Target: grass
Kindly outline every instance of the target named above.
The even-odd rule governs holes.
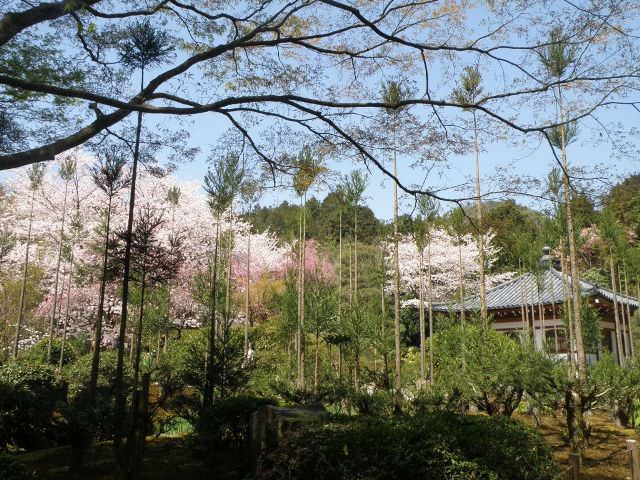
[[[599,411],[589,418],[592,428],[592,434],[581,469],[581,480],[618,480],[631,479],[630,474],[628,454],[623,453],[626,449],[626,438],[639,439],[634,429],[624,429],[616,426],[611,420],[610,415]],[[569,450],[566,437],[566,427],[561,418],[546,417],[542,418],[542,425],[538,430],[544,437],[554,451],[554,459],[563,466],[568,466]],[[528,424],[533,425],[533,421],[531,417],[519,414],[514,417]]]

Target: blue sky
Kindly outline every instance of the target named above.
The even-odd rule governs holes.
[[[500,188],[500,179],[507,174],[520,179],[528,177],[543,180],[555,162],[547,144],[542,142],[538,136],[530,135],[523,145],[515,145],[511,142],[503,141],[484,145],[480,159],[484,192]],[[593,137],[599,137],[598,132],[593,132],[589,121],[580,123],[578,140],[569,147],[569,160],[573,166],[583,166],[590,170],[604,166],[608,175],[588,183],[587,193],[597,199],[598,193],[613,182],[630,173],[640,171],[640,157],[633,155],[618,159],[611,144],[606,141],[594,143]],[[220,116],[205,114],[195,118],[190,129],[191,143],[200,146],[203,153],[196,159],[180,166],[177,175],[183,179],[202,179],[208,166],[205,153],[214,145],[218,136],[229,126]],[[392,208],[393,190],[391,181],[373,169],[365,196],[366,202],[380,218],[392,219]],[[448,167],[443,176],[433,176],[426,181],[429,185],[438,189],[445,189],[462,183],[473,175],[475,171],[473,154],[448,157],[446,162]],[[601,121],[617,121],[630,126],[639,124],[640,114],[628,107],[621,107],[613,111],[603,113],[599,117]],[[404,183],[411,184],[422,180],[426,172],[410,168],[411,158],[399,157],[399,177]],[[261,205],[273,205],[285,200],[296,201],[291,189],[281,189],[277,191],[271,191],[262,198]],[[545,207],[543,201],[529,195],[501,194],[490,198],[502,198],[506,196],[537,209]],[[354,167],[343,163],[328,161],[334,171],[345,174]],[[323,198],[330,189],[329,185],[311,192],[318,198]],[[412,201],[406,197],[401,209],[408,212],[412,209]],[[522,190],[535,196],[539,190],[528,189]],[[452,207],[443,204],[443,211]],[[453,191],[447,190],[453,197]]]

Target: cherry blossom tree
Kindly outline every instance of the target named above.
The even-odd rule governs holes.
[[[459,238],[443,229],[439,228],[430,232],[429,241],[431,252],[430,260],[432,281],[431,289],[427,288],[427,295],[431,294],[434,302],[450,302],[455,296],[460,273],[460,259],[462,259],[463,278],[465,291],[479,291],[479,265],[477,260],[479,255],[477,244],[471,235],[464,235]],[[403,302],[403,306],[419,306],[420,271],[420,252],[415,240],[409,236],[401,237],[399,244],[398,254],[400,266],[400,280],[401,290],[405,296],[410,297]],[[489,272],[495,262],[498,249],[491,244],[495,234],[488,232],[484,238],[485,252]],[[487,275],[487,285],[491,287],[508,279],[513,274],[507,273]],[[392,289],[392,285],[387,284],[387,289]]]

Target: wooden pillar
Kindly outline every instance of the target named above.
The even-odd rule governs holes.
[[[626,444],[628,449],[629,455],[631,473],[630,480],[640,480],[640,461],[638,453],[638,447],[636,439],[627,439]]]
[[[580,480],[580,458],[579,454],[573,453],[569,453],[569,463],[571,467],[570,480]]]

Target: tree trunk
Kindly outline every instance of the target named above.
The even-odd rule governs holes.
[[[357,204],[354,211],[354,294],[355,304],[358,305],[358,252],[357,248],[358,244],[357,227]]]
[[[429,330],[429,365],[430,363],[429,378],[430,384],[433,385],[435,376],[434,367],[434,334],[433,327],[432,290],[431,251],[431,239],[429,239],[427,254],[428,263],[427,278],[428,298]]]
[[[633,359],[635,355],[635,348],[633,340],[633,331],[632,327],[633,317],[630,310],[630,306],[627,300],[626,308],[627,312],[628,330],[630,349],[630,354]],[[629,292],[627,272],[626,263],[623,259],[624,279],[625,295],[630,298]]]
[[[567,321],[569,337],[569,378],[571,381],[575,381],[576,367],[576,359],[574,356],[575,341],[574,339],[573,318],[571,304],[571,299],[569,295],[569,289],[566,269],[567,265],[566,264],[563,249],[562,251],[561,258],[563,285],[563,293],[565,301],[564,309],[567,316]],[[564,247],[561,244],[561,250]]]
[[[206,379],[203,398],[203,408],[205,409],[211,406],[213,402],[213,393],[215,381],[215,372],[213,366],[213,360],[215,356],[217,336],[217,322],[216,318],[217,302],[217,284],[218,260],[220,228],[220,215],[217,215],[216,222],[216,230],[214,246],[214,255],[211,276],[211,282],[210,315],[208,355],[209,361],[207,365]]]
[[[19,309],[15,335],[12,354],[14,360],[17,358],[22,325],[24,318],[24,311],[26,299],[26,287],[28,275],[29,256],[32,230],[33,216],[33,210],[35,194],[36,189],[34,189],[31,196],[29,220],[28,233],[26,245],[25,259],[20,294],[19,305]]]
[[[615,332],[618,363],[622,366],[624,366],[625,360],[624,349],[621,330],[617,296],[617,292],[615,276],[615,270],[612,251],[610,247],[609,265],[610,263],[610,277],[613,295],[614,297],[613,301],[614,311]]]
[[[112,202],[112,196],[109,196],[108,202],[106,224],[101,281],[100,287],[98,308],[97,313],[96,322],[94,326],[94,332],[89,390],[89,397],[92,404],[95,404],[99,371],[101,341],[102,337],[102,325],[104,313],[104,305],[106,290],[107,273],[108,265],[109,243],[110,226]]]
[[[424,303],[424,281],[423,277],[424,261],[424,253],[422,249],[419,253],[419,325],[420,347],[420,380],[422,386],[426,379],[425,362],[426,364],[425,339],[425,326]]]
[[[563,169],[563,192],[566,209],[566,216],[569,250],[569,255],[573,309],[573,318],[575,333],[578,375],[580,382],[584,384],[587,380],[586,361],[582,328],[581,313],[581,296],[579,280],[579,272],[577,262],[577,256],[572,208],[570,194],[569,172],[566,148],[566,128],[563,123],[560,130],[561,134],[562,157]],[[562,101],[562,91],[559,87],[559,106],[561,122],[564,122],[564,115]]]
[[[114,448],[118,459],[121,465],[126,468],[127,462],[124,441],[124,427],[126,404],[126,394],[123,383],[124,369],[124,347],[126,335],[128,307],[131,254],[132,237],[136,191],[137,170],[140,156],[140,142],[142,126],[142,112],[138,112],[136,130],[130,190],[129,207],[125,249],[122,296],[122,306],[119,333],[117,361],[114,390],[115,399],[114,436]],[[144,70],[141,70],[141,91],[144,84]]]
[[[59,357],[58,371],[58,375],[61,375],[64,361],[64,355],[68,324],[69,319],[70,297],[72,279],[73,271],[73,253],[70,260],[70,267],[67,289],[67,298],[65,310],[65,317],[63,327],[63,333],[61,343],[61,347]]]
[[[622,302],[618,302],[620,307],[621,315],[621,321],[623,338],[623,342],[625,350],[624,354],[625,358],[629,357],[630,353],[630,349],[629,332],[630,321],[626,314],[625,307]],[[620,297],[622,294],[623,284],[621,278],[620,266],[616,264],[618,286],[620,291]]]
[[[59,273],[60,269],[63,245],[64,229],[66,213],[66,206],[69,180],[65,180],[65,190],[63,204],[62,217],[59,238],[59,244],[54,285],[54,298],[52,312],[50,319],[48,338],[47,359],[47,363],[50,363],[52,358],[52,348],[54,333],[54,328],[56,324],[56,312],[58,297],[58,293]]]
[[[234,240],[233,229],[233,202],[230,209],[229,242],[227,248],[227,264],[225,294],[225,304],[224,321],[222,333],[222,339],[224,351],[221,357],[221,365],[220,394],[221,398],[226,398],[227,365],[228,364],[227,355],[227,348],[229,340],[229,331],[231,327],[231,282],[232,264],[233,244]]]
[[[397,414],[401,412],[402,405],[401,386],[401,355],[400,332],[400,276],[399,259],[398,206],[398,174],[397,163],[396,140],[396,125],[397,119],[394,113],[393,126],[393,153],[394,187],[393,216],[394,224],[394,256],[393,260],[394,264],[394,330],[395,352],[395,383],[394,410]]]
[[[520,305],[522,328],[522,334],[528,345],[528,334],[527,321],[525,311],[525,306],[524,289],[522,283],[520,285]],[[519,258],[518,263],[518,271],[521,276],[523,272],[521,261]]]
[[[315,360],[314,369],[313,386],[314,394],[316,394],[318,385],[319,367],[319,350],[320,346],[319,339],[319,329],[320,328],[316,327],[315,344]]]
[[[141,285],[141,296],[139,308],[139,315],[136,330],[136,340],[134,362],[134,382],[133,380],[134,389],[137,390],[139,377],[141,354],[141,350],[143,331],[144,308],[145,302],[146,280],[146,273],[143,266]]]
[[[299,342],[298,375],[298,386],[301,390],[305,390],[305,297],[305,286],[306,234],[306,194],[305,192],[302,210],[302,218],[301,251],[300,258],[301,262],[300,277],[300,289],[299,300],[300,304],[299,311]]]
[[[247,237],[247,247],[246,277],[245,305],[245,311],[244,334],[244,351],[246,357],[249,348],[249,337],[250,315],[250,266],[251,244],[251,232],[249,226]]]
[[[462,250],[461,245],[462,241],[462,237],[458,235],[458,243],[459,265],[459,289],[460,311],[460,320],[462,325],[464,325],[466,320],[465,307],[464,277],[465,273],[462,258]]]
[[[478,133],[476,113],[474,109],[473,113],[474,143],[475,158],[476,178],[476,200],[477,218],[479,261],[479,273],[480,295],[481,317],[483,329],[486,335],[488,329],[488,318],[486,300],[485,260],[484,247],[484,239],[483,220],[481,196],[480,165],[479,167],[479,154]]]
[[[338,274],[338,300],[337,309],[339,318],[341,317],[342,297],[342,209],[340,209],[339,214],[339,251]]]

